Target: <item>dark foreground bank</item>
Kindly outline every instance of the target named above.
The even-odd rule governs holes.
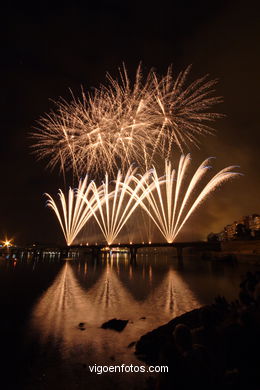
[[[228,389],[260,389],[260,272],[253,274],[248,272],[246,278],[240,285],[239,297],[235,302],[229,303],[222,297],[217,297],[214,304],[188,312],[172,320],[168,323],[141,337],[136,346],[136,355],[142,360],[151,365],[164,364],[170,366],[168,375],[164,374],[152,383],[151,388],[160,389],[174,389],[209,388],[217,389],[221,388]]]

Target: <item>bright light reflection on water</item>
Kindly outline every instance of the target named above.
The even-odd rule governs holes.
[[[136,359],[132,348],[127,348],[130,343],[138,340],[141,335],[167,322],[175,316],[181,314],[186,311],[200,306],[200,303],[178,271],[172,267],[162,267],[157,274],[155,266],[139,259],[136,265],[129,264],[127,257],[117,255],[108,260],[103,258],[102,265],[96,263],[66,261],[57,276],[53,283],[39,299],[33,309],[31,317],[31,327],[43,348],[53,348],[57,349],[62,359],[73,365],[81,363],[90,364],[143,364]],[[101,328],[102,323],[113,318],[130,320],[122,333],[111,330],[105,330]],[[140,290],[140,275],[141,281],[145,286],[145,292]],[[85,330],[80,330],[79,323],[84,323]],[[139,375],[139,381],[144,382],[145,376]],[[131,292],[136,286],[137,294]]]
[[[13,293],[14,300],[18,300],[21,291],[21,304],[28,294],[39,297],[32,308],[26,332],[26,345],[33,345],[33,355],[26,390],[44,388],[53,389],[79,389],[94,388],[111,389],[116,386],[120,388],[139,389],[145,388],[147,376],[140,374],[110,374],[98,375],[90,373],[87,366],[93,364],[113,365],[122,363],[129,364],[144,364],[135,358],[134,347],[128,348],[129,344],[138,340],[140,336],[181,314],[203,304],[212,302],[214,297],[219,294],[224,295],[229,299],[234,299],[237,295],[240,278],[250,267],[246,266],[203,261],[196,257],[184,258],[183,265],[179,264],[176,258],[162,254],[151,255],[146,254],[138,255],[136,264],[131,264],[126,255],[114,255],[110,258],[102,257],[98,262],[88,257],[60,263],[53,259],[7,262],[3,261],[0,265],[0,276],[3,287],[1,295],[10,296],[7,290],[17,288],[17,292]],[[127,326],[121,333],[111,330],[102,329],[101,324],[113,318],[129,320]],[[79,323],[84,323],[85,330],[80,330]],[[41,288],[45,288],[44,292],[39,294]],[[24,290],[25,282],[27,290]]]
[[[144,333],[168,321],[175,316],[201,305],[196,298],[188,286],[183,280],[178,271],[169,268],[158,285],[150,291],[145,299],[137,300],[120,279],[120,268],[117,263],[112,261],[105,263],[96,282],[89,288],[87,282],[83,288],[76,277],[77,271],[86,277],[87,272],[87,263],[81,265],[79,262],[74,273],[72,262],[66,261],[53,283],[43,295],[35,306],[32,313],[32,327],[38,333],[42,344],[52,343],[58,346],[63,357],[68,358],[75,354],[75,349],[82,359],[96,363],[107,363],[109,354],[115,355],[116,360],[124,361],[135,360],[127,347],[129,343],[135,341]],[[100,329],[102,323],[113,318],[130,320],[123,333]],[[151,264],[148,268],[148,280],[151,280]],[[80,331],[78,324],[83,323],[86,330]],[[133,277],[130,264],[129,269],[129,280]]]

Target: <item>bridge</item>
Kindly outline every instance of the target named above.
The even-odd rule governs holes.
[[[176,248],[178,260],[183,260],[183,248],[195,248],[202,251],[221,251],[221,246],[219,242],[194,241],[192,242],[184,242],[162,243],[151,243],[153,242],[145,243],[121,243],[108,245],[104,244],[86,245],[73,245],[66,250],[79,250],[84,248],[88,248],[92,251],[93,255],[97,257],[103,248],[107,248],[107,251],[111,250],[114,248],[128,248],[130,255],[130,260],[135,261],[138,249],[143,248]]]
[[[51,251],[57,253],[63,258],[69,257],[69,252],[87,253],[91,252],[93,257],[98,258],[104,248],[106,248],[107,252],[111,251],[115,248],[126,248],[129,252],[131,261],[136,261],[136,257],[139,249],[144,248],[175,248],[179,262],[183,260],[183,248],[195,248],[202,251],[221,251],[221,246],[219,242],[192,241],[190,242],[157,243],[121,243],[108,245],[104,243],[85,245],[75,245],[63,247],[55,247],[35,245],[24,247],[20,247],[0,248],[0,255],[7,255],[20,257],[22,253],[30,253],[33,257],[38,256],[42,256],[44,252]]]

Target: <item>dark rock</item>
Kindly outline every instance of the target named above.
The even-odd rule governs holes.
[[[128,348],[129,348],[133,347],[136,343],[136,341],[134,341],[130,343],[127,347]]]
[[[181,323],[187,326],[191,329],[196,328],[200,326],[200,318],[199,314],[201,309],[196,309],[185,313],[177,317],[176,317],[166,324],[159,327],[148,333],[144,335],[137,341],[136,346],[135,353],[139,359],[150,365],[154,365],[158,363],[161,350],[163,346],[167,345],[172,338],[172,334],[176,325]],[[227,311],[227,307],[223,303],[223,298],[221,301],[211,305],[205,306],[215,310],[216,307],[218,307],[218,312],[219,317],[215,322],[220,322],[224,318]]]
[[[128,322],[128,320],[119,320],[114,318],[102,324],[101,328],[106,329],[111,329],[120,332],[125,328]]]
[[[171,338],[172,333],[175,327],[178,323],[182,323],[192,328],[198,326],[199,322],[199,309],[196,309],[175,318],[168,323],[144,335],[137,341],[135,353],[139,359],[149,364],[154,364],[158,362],[159,357],[162,346],[167,344]]]
[[[85,327],[85,323],[83,322],[82,322],[78,324],[78,328],[82,331],[86,329]]]
[[[140,320],[145,320],[147,318],[145,317],[141,317]]]

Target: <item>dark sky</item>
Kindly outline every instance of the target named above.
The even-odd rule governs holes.
[[[217,94],[224,96],[224,102],[217,109],[226,114],[226,118],[215,123],[216,136],[202,139],[200,150],[190,150],[196,163],[209,156],[216,156],[215,166],[217,170],[231,164],[239,164],[245,176],[223,186],[191,220],[187,231],[192,239],[194,230],[202,237],[211,231],[220,231],[224,225],[250,213],[260,212],[259,202],[260,194],[259,172],[260,168],[259,137],[259,93],[260,89],[259,74],[260,65],[259,40],[259,10],[257,1],[175,1],[167,2],[163,0],[154,5],[148,1],[97,1],[56,5],[36,1],[34,8],[23,3],[1,6],[1,112],[1,185],[0,234],[15,237],[16,242],[25,243],[36,241],[54,242],[61,237],[56,221],[50,211],[45,208],[44,192],[55,194],[64,181],[57,172],[47,172],[44,162],[39,163],[31,153],[29,135],[39,117],[54,106],[50,99],[69,98],[69,87],[77,94],[81,85],[88,89],[105,81],[106,70],[114,75],[124,60],[131,76],[141,60],[146,71],[153,67],[162,75],[171,63],[177,72],[192,63],[191,80],[208,73],[213,78],[218,78]]]

